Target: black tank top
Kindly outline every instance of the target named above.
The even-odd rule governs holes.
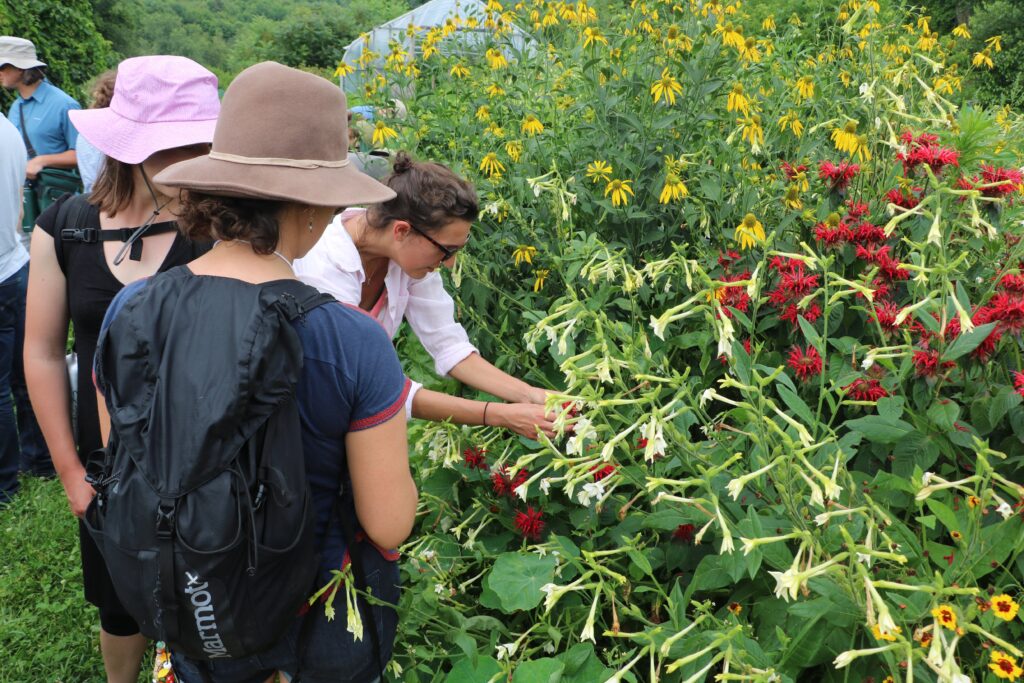
[[[64,270],[67,286],[67,303],[73,328],[79,367],[77,382],[78,402],[78,439],[79,457],[83,460],[92,451],[102,446],[92,369],[100,328],[107,309],[113,298],[124,286],[111,272],[105,259],[102,242],[88,243],[66,241],[62,243],[64,258]],[[170,249],[158,270],[160,272],[190,262],[210,249],[213,243],[195,243],[177,233]],[[69,226],[55,226],[59,209],[70,195],[58,200],[38,217],[37,225],[52,237],[61,227],[100,228],[99,209],[91,204],[83,225]]]

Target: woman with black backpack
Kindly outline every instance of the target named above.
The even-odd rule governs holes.
[[[219,111],[216,75],[190,59],[172,56],[148,56],[122,61],[111,107],[70,113],[76,128],[108,157],[91,195],[66,195],[39,216],[32,238],[27,300],[24,364],[29,393],[41,429],[73,514],[80,519],[96,492],[85,479],[85,458],[102,446],[99,411],[90,368],[104,314],[115,295],[128,283],[192,260],[209,248],[209,244],[190,241],[180,234],[174,221],[178,193],[156,183],[152,177],[167,165],[207,151]],[[109,683],[135,683],[147,643],[117,594],[99,550],[80,522],[79,529],[85,598],[99,610],[101,649]],[[83,368],[77,374],[77,414],[71,415],[66,360],[69,322],[73,324],[74,344]],[[72,420],[77,420],[77,442]]]
[[[126,288],[110,305],[95,362],[96,378],[111,413],[111,437],[95,478],[100,491],[86,518],[111,559],[115,556],[144,631],[167,641],[177,679],[185,683],[263,683],[279,671],[303,683],[378,680],[391,654],[398,614],[378,602],[398,604],[399,574],[394,550],[411,533],[418,497],[409,469],[403,405],[409,388],[387,334],[368,316],[296,281],[291,264],[312,248],[340,207],[388,200],[394,192],[350,166],[347,151],[345,97],[333,83],[268,61],[242,71],[227,89],[210,154],[165,168],[154,180],[183,190],[178,225],[193,239],[216,238],[213,250],[187,265]],[[311,503],[311,525],[299,524],[292,539],[275,523],[301,509]],[[300,438],[291,444],[287,409],[296,404]],[[352,598],[354,588],[374,595],[374,606]],[[305,467],[305,482],[294,482],[296,461]],[[339,613],[330,620],[324,599]]]

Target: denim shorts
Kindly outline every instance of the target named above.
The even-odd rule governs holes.
[[[195,660],[172,653],[171,657],[176,679],[182,683],[262,683],[276,671],[282,671],[291,679],[298,673],[295,683],[375,683],[381,675],[369,631],[370,624],[366,614],[367,602],[359,599],[365,631],[362,641],[355,641],[346,628],[344,595],[339,592],[334,601],[337,616],[328,622],[322,605],[318,603],[304,616],[296,617],[283,638],[269,649],[257,655],[241,659]],[[380,559],[366,563],[367,579],[371,594],[396,606],[399,596],[399,572],[397,563]],[[397,625],[397,610],[375,604],[372,608],[382,651],[379,663],[385,665],[390,658]],[[304,642],[299,642],[304,618],[314,620],[306,629]],[[364,559],[377,553],[365,553]],[[326,574],[320,577],[326,582]]]

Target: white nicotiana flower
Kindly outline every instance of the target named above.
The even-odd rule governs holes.
[[[653,462],[657,456],[662,456],[666,452],[667,444],[664,437],[662,421],[656,415],[652,415],[650,421],[644,425],[641,431],[643,437],[646,441],[644,456],[646,461]]]
[[[869,553],[856,552],[856,557],[857,561],[864,564],[870,564],[872,557]]]
[[[577,495],[577,499],[581,505],[589,506],[592,501],[598,500],[604,495],[605,491],[601,482],[590,482],[585,484]]]
[[[516,652],[518,644],[514,642],[513,643],[501,644],[497,645],[496,650],[496,659],[499,661],[506,660],[510,660],[512,656]]]
[[[548,477],[543,479],[541,479],[539,484],[540,488],[545,495],[549,495],[550,491],[551,481]]]
[[[702,392],[700,396],[699,403],[700,407],[702,408],[715,396],[715,392],[714,388],[708,388]]]
[[[434,592],[439,595],[443,593],[444,591],[444,585],[440,583],[436,583],[434,587]]]
[[[600,590],[595,591],[593,602],[583,629],[580,634],[580,641],[589,640],[596,644],[594,629],[594,625],[596,614],[596,610],[600,594]]]
[[[513,493],[518,496],[525,502],[527,498],[528,488],[528,484],[524,482],[524,483],[514,488]]]
[[[553,654],[556,649],[554,643],[551,641],[547,641],[542,648],[546,654]]]
[[[787,601],[796,599],[801,585],[800,575],[792,567],[784,572],[772,571],[768,572],[776,581],[776,585],[774,591],[776,597]]]
[[[435,551],[431,549],[426,549],[428,550],[423,550],[420,554],[420,560],[427,562],[433,560],[436,555]]]
[[[1004,519],[1008,519],[1014,515],[1013,511],[1011,507],[1007,502],[1003,501],[999,505],[996,510]]]

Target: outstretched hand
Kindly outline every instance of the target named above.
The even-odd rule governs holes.
[[[506,428],[530,439],[536,439],[538,430],[550,438],[554,438],[555,434],[553,421],[555,417],[554,413],[544,410],[543,398],[539,405],[535,403],[497,403],[492,405],[490,414],[494,416],[493,425]]]

